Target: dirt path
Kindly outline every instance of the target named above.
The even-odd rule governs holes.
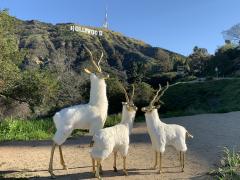
[[[188,140],[188,149],[186,160],[186,169],[184,173],[180,172],[178,156],[177,152],[169,147],[164,155],[163,166],[163,174],[159,175],[156,170],[149,169],[153,164],[153,153],[151,147],[149,136],[148,136],[145,123],[136,123],[131,136],[131,144],[127,161],[129,176],[125,177],[122,172],[122,160],[119,155],[117,165],[119,170],[116,174],[112,171],[113,155],[103,162],[104,179],[180,179],[211,179],[206,174],[218,161],[221,155],[223,147],[235,148],[239,150],[240,141],[240,112],[234,112],[223,114],[207,114],[163,119],[164,122],[184,125],[194,136],[194,140]],[[32,179],[49,179],[49,175],[47,171],[50,153],[51,141],[32,141],[30,142],[8,142],[0,143],[0,174],[9,179],[14,179],[26,177]],[[57,179],[66,180],[90,179],[95,178],[91,172],[91,161],[89,155],[89,151],[88,142],[90,142],[90,137],[80,137],[75,139],[70,139],[64,144],[63,149],[65,160],[69,168],[68,172],[61,169],[58,150],[55,151],[54,164],[56,171]]]

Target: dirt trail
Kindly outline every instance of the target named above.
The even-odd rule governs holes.
[[[127,165],[130,176],[124,176],[122,170],[122,160],[119,155],[117,165],[119,171],[115,174],[112,169],[113,155],[103,162],[104,179],[166,179],[191,179],[195,180],[202,179],[212,179],[205,174],[216,164],[221,156],[224,145],[230,148],[239,149],[240,139],[240,112],[233,112],[223,114],[206,114],[173,118],[167,118],[162,120],[167,123],[176,123],[184,126],[194,135],[194,139],[188,141],[188,150],[186,158],[186,168],[184,173],[180,172],[178,153],[173,149],[169,147],[163,157],[163,172],[160,176],[156,170],[149,169],[153,164],[153,152],[151,148],[150,138],[148,136],[145,123],[135,123],[131,137],[131,143],[127,160]],[[51,141],[32,141],[30,142],[8,142],[0,143],[0,174],[8,179],[14,179],[26,177],[32,179],[49,179],[49,175],[47,171],[50,153]],[[54,162],[54,166],[57,170],[55,172],[57,179],[66,180],[90,179],[95,178],[91,172],[91,160],[89,156],[89,151],[88,142],[90,142],[90,137],[86,136],[73,139],[69,139],[63,146],[63,151],[66,163],[69,169],[68,172],[61,169],[58,150],[55,151]]]

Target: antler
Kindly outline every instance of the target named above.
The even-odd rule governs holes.
[[[130,98],[133,103],[133,100],[135,88],[134,84],[132,84],[132,93],[131,98]]]
[[[167,84],[165,88],[158,97],[159,100],[161,96],[162,97],[167,89],[169,88],[169,83],[167,81]]]
[[[99,67],[93,59],[93,56],[91,51],[84,45],[82,46],[87,50],[90,55],[91,59],[91,61],[98,71],[101,72],[101,68],[99,68]],[[99,63],[103,55],[103,52],[102,55],[99,61]]]
[[[99,58],[98,64],[97,64],[100,71],[101,72],[102,71],[101,68],[100,63],[102,59],[103,55],[103,51],[101,54],[100,60]]]
[[[121,85],[122,90],[123,89],[125,96],[127,102],[129,103],[130,101],[126,90],[122,84]]]
[[[156,99],[155,102],[160,101],[160,103],[164,104],[160,99],[164,94],[166,90],[170,87],[168,81],[167,84],[165,88],[161,93]]]
[[[162,88],[161,89],[161,84],[159,84],[159,89],[156,93],[156,94],[153,99],[150,103],[150,106],[153,106],[155,102],[157,97],[158,97],[158,95]]]

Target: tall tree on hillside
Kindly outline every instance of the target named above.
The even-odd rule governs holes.
[[[9,102],[12,101],[24,102],[30,105],[33,111],[34,107],[46,102],[50,98],[55,97],[56,91],[58,85],[53,79],[51,74],[46,71],[36,70],[21,70],[20,66],[26,54],[25,51],[20,50],[18,46],[18,39],[15,33],[16,29],[15,27],[17,20],[13,17],[9,16],[7,10],[2,10],[4,11],[0,11],[0,97],[8,100]]]
[[[211,73],[217,66],[218,70],[218,74],[221,76],[227,76],[231,75],[239,69],[239,59],[238,61],[239,56],[239,52],[236,47],[237,47],[236,44],[231,43],[227,43],[218,48],[215,53],[215,56],[212,57],[210,62],[209,65],[208,72]]]
[[[223,36],[224,39],[227,40],[228,40],[234,43],[240,43],[240,23],[237,24],[233,26],[229,29],[222,32]]]
[[[23,55],[18,49],[17,40],[15,36],[14,35],[14,30],[13,26],[15,22],[14,18],[10,18],[7,11],[5,10],[4,10],[0,12],[0,81],[1,79],[0,94],[2,95],[7,94],[9,90],[15,87],[18,80],[20,80],[20,69],[18,68],[19,62],[20,64],[22,57],[23,59]]]
[[[200,48],[196,46],[193,49],[192,55],[191,53],[186,60],[188,63],[190,67],[191,73],[197,76],[205,76],[206,74],[206,69],[209,58],[210,60],[210,55],[207,50],[208,49],[202,48]]]
[[[145,75],[146,71],[145,71],[146,69],[144,63],[144,62],[137,61],[133,61],[130,65],[130,67],[128,73],[128,79],[130,83],[141,82],[143,78]]]

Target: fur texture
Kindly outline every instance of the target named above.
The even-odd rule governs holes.
[[[87,104],[76,105],[71,107],[65,108],[56,113],[53,118],[57,130],[53,139],[56,144],[59,145],[63,144],[68,137],[74,129],[89,129],[90,135],[94,135],[96,131],[103,128],[105,122],[107,117],[108,103],[106,92],[106,84],[104,79],[98,78],[93,72],[90,76],[91,86],[89,103]]]
[[[185,128],[179,125],[173,124],[167,124],[162,122],[159,117],[157,109],[154,109],[150,112],[146,112],[145,115],[147,126],[148,132],[150,136],[152,142],[152,146],[155,151],[157,152],[161,152],[161,153],[165,152],[165,147],[169,145],[175,147],[177,151],[186,152],[187,150],[186,139],[187,131]]]
[[[99,130],[93,137],[94,143],[91,153],[92,158],[96,160],[101,160],[99,161],[106,159],[113,151],[115,152],[119,152],[122,156],[126,156],[128,152],[129,144],[129,136],[131,132],[133,124],[135,117],[136,111],[128,111],[126,105],[123,105],[122,116],[121,122],[118,124],[114,126]]]

